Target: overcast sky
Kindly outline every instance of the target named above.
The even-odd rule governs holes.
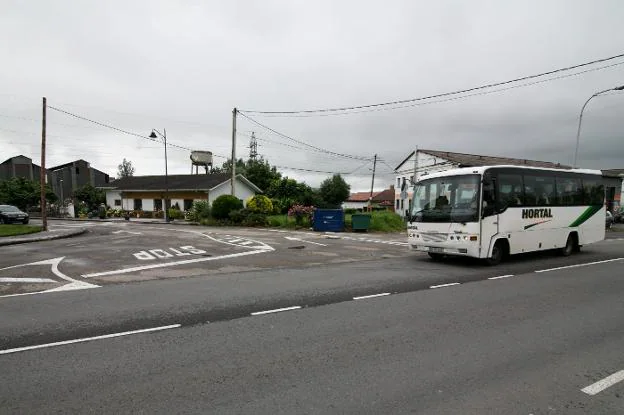
[[[0,151],[2,160],[21,153],[40,162],[41,96],[46,96],[50,105],[133,132],[148,135],[152,128],[167,129],[168,142],[227,156],[231,150],[231,108],[247,110],[294,110],[367,104],[424,96],[520,77],[624,53],[623,1],[526,1],[392,1],[272,0],[254,1],[109,1],[0,0]],[[380,156],[376,189],[393,183],[391,170],[415,147],[572,163],[578,117],[583,102],[596,91],[624,84],[624,60],[609,61],[623,64],[577,76],[491,94],[409,108],[327,117],[252,117],[291,137],[332,151],[366,157]],[[113,176],[123,157],[132,161],[138,175],[164,173],[163,145],[125,135],[48,109],[48,167],[81,158]],[[369,188],[372,164],[288,146],[302,146],[268,132],[239,116],[237,155],[247,158],[250,132],[257,132],[259,153],[275,165],[355,174],[346,176],[355,191]],[[624,92],[606,95],[592,101],[585,112],[579,157],[582,168],[624,168]],[[189,151],[169,149],[169,174],[190,173]],[[316,186],[328,175],[282,170],[286,175]]]

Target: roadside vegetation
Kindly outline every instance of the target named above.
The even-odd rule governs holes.
[[[22,235],[36,233],[42,230],[41,226],[27,225],[17,224],[15,225],[0,225],[0,237],[5,237]]]

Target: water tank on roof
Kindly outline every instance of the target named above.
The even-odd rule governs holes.
[[[192,166],[191,173],[193,172],[193,166],[196,166],[195,171],[197,175],[198,171],[198,166],[204,166],[207,174],[208,172],[208,166],[212,167],[213,163],[213,156],[212,152],[208,151],[192,151],[190,158],[192,162]]]

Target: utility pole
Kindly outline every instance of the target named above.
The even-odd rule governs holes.
[[[418,148],[416,145],[414,152],[414,164],[413,179],[413,183],[411,184],[415,184],[417,180],[418,161]]]
[[[374,185],[376,168],[377,156],[377,154],[375,154],[374,157],[374,161],[373,170],[371,187],[369,199],[369,210],[372,211],[372,202]]]
[[[40,199],[42,222],[42,231],[48,231],[47,224],[46,199],[46,172],[45,163],[46,141],[46,119],[47,101],[46,97],[43,97],[42,114],[42,130],[41,153],[40,183]]]
[[[165,152],[165,203],[164,216],[165,222],[169,222],[168,201],[169,196],[168,193],[168,171],[167,150],[167,146],[166,129],[163,128],[164,154]]]
[[[251,160],[256,160],[258,154],[257,149],[257,141],[255,136],[255,132],[252,132],[252,134],[250,140],[250,154],[249,156]]]
[[[236,166],[236,128],[237,112],[237,108],[235,107],[232,112],[232,142],[231,161],[232,165],[231,172],[231,195],[235,197],[235,188]]]

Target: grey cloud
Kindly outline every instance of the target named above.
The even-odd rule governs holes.
[[[364,104],[433,94],[516,77],[621,53],[621,17],[624,5],[617,0],[592,2],[559,0],[550,2],[446,1],[288,1],[170,2],[166,1],[40,2],[5,2],[0,20],[0,37],[11,40],[0,45],[3,63],[0,67],[0,143],[5,157],[20,153],[39,158],[40,98],[47,95],[50,104],[144,135],[154,128],[166,128],[170,142],[229,156],[232,109],[297,109]],[[488,95],[404,109],[334,117],[302,118],[256,118],[261,122],[298,139],[335,151],[371,157],[375,153],[393,167],[415,147],[571,162],[579,107],[593,92],[624,83],[624,65],[575,77]],[[114,132],[49,111],[49,162],[56,165],[79,157],[112,174],[123,157],[133,160],[140,174],[162,173],[164,162],[160,145]],[[622,167],[624,152],[621,143],[623,94],[597,99],[589,105],[582,136],[581,161],[585,167]],[[330,171],[354,171],[362,162],[334,158],[260,140],[260,151],[272,164]],[[249,134],[255,130],[259,137],[294,145],[239,117],[238,155],[246,155]],[[169,154],[170,172],[189,172],[188,152],[172,149]],[[355,189],[366,190],[370,187],[368,165],[349,178]],[[316,185],[327,175],[288,171],[287,175]],[[381,164],[378,188],[393,183],[389,169]]]

